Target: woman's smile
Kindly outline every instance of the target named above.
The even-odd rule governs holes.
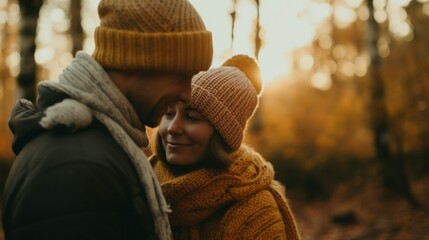
[[[196,163],[201,160],[207,149],[209,141],[213,133],[214,129],[206,119],[198,112],[194,109],[190,108],[182,102],[178,102],[174,107],[170,107],[162,119],[160,124],[159,131],[166,153],[166,158],[169,163],[180,165],[191,165]]]
[[[193,145],[194,144],[188,143],[172,142],[167,142],[167,148],[177,149],[178,148],[185,147],[189,147]]]

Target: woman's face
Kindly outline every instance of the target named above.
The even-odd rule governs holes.
[[[166,114],[162,118],[159,128],[159,132],[165,152],[166,158],[169,163],[175,165],[190,165],[199,162],[203,157],[208,148],[209,142],[214,131],[214,129],[210,123],[196,110],[188,107],[183,102],[179,102],[175,106],[168,109]]]

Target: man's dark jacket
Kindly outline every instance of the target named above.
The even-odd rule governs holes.
[[[15,105],[9,125],[14,135],[13,150],[17,155],[8,177],[4,191],[3,204],[3,226],[6,239],[153,239],[155,235],[153,224],[146,198],[136,171],[131,161],[127,155],[102,124],[94,119],[92,124],[88,127],[74,131],[64,126],[59,126],[55,129],[45,130],[40,126],[39,122],[43,116],[43,112],[48,106],[60,101],[67,96],[39,87],[40,96],[36,109],[21,103]]]

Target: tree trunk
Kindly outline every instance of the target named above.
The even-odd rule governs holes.
[[[254,50],[255,54],[255,58],[258,59],[262,41],[260,37],[260,29],[261,31],[260,22],[260,0],[255,0],[257,15],[256,14],[255,32],[254,45],[255,43]]]
[[[35,43],[37,28],[37,23],[39,15],[39,11],[43,3],[43,0],[19,0],[19,4],[21,13],[20,40],[20,54],[21,58],[20,67],[20,72],[17,78],[18,88],[18,98],[24,98],[34,102],[36,99],[36,91],[35,87],[36,83],[36,64],[35,60],[34,55],[36,48],[36,43]]]
[[[419,136],[422,146],[419,156],[421,160],[429,159],[429,122],[426,120],[429,119],[429,112],[428,107],[429,99],[428,94],[429,85],[427,79],[429,78],[429,74],[427,70],[427,66],[423,63],[418,65],[416,69],[408,70],[408,78],[414,82],[414,84],[418,84],[419,87],[414,88],[413,93],[416,99],[413,103],[417,105],[420,103],[424,105],[419,115],[419,119],[421,128],[419,132]],[[420,61],[421,59],[425,59],[428,53],[427,47],[427,43],[429,39],[427,32],[427,25],[429,24],[429,20],[420,14],[421,10],[422,4],[414,1],[411,1],[407,9],[407,12],[410,17],[409,19],[413,26],[414,30],[414,41],[408,44],[410,49],[409,51],[416,61]],[[425,171],[429,170],[429,164],[427,163],[423,165]]]
[[[70,3],[71,24],[70,28],[70,32],[72,39],[73,47],[72,51],[73,57],[79,51],[83,49],[84,32],[81,23],[81,0],[71,0]]]
[[[233,49],[234,37],[234,33],[236,17],[236,12],[237,0],[233,0],[232,3],[232,10],[230,14],[231,16],[231,38],[230,51],[232,55]]]
[[[18,35],[17,26],[6,21],[0,29],[1,30],[0,61],[0,134],[0,161],[5,160],[12,161],[14,155],[11,148],[12,135],[8,126],[8,122],[12,107],[15,103],[16,85],[16,79],[11,74],[11,72],[6,63],[6,57],[14,52],[14,46],[18,40]],[[7,3],[6,9],[9,7],[12,1],[10,0]]]
[[[255,29],[254,48],[254,52],[256,60],[258,60],[259,56],[260,49],[261,47],[262,41],[260,37],[260,29],[261,31],[260,22],[260,2],[259,0],[255,0],[257,14],[256,17]],[[262,102],[262,97],[258,100],[260,101],[258,109],[256,109],[253,118],[251,122],[251,126],[249,130],[253,133],[259,133],[262,129],[262,117],[260,112],[261,112],[262,105],[261,100]]]
[[[419,206],[410,189],[408,181],[405,171],[405,166],[402,154],[398,153],[396,158],[392,156],[390,148],[390,139],[388,121],[388,117],[385,100],[385,90],[381,73],[381,58],[378,52],[377,42],[379,35],[378,25],[374,17],[374,11],[373,0],[367,0],[369,12],[368,29],[368,47],[371,60],[370,73],[370,81],[371,101],[370,105],[371,123],[374,136],[374,143],[377,160],[381,166],[381,174],[384,186],[388,189],[393,191],[405,197],[412,206]]]

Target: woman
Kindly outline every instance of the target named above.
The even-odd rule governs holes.
[[[158,177],[164,194],[171,207],[170,221],[175,239],[300,239],[293,216],[284,195],[284,188],[274,180],[274,171],[272,165],[252,149],[242,143],[247,121],[252,116],[257,105],[262,86],[259,67],[253,59],[244,55],[237,55],[225,62],[222,67],[209,70],[195,75],[192,80],[192,95],[190,104],[179,103],[169,109],[162,119],[155,143],[156,155],[151,158],[151,162]]]

